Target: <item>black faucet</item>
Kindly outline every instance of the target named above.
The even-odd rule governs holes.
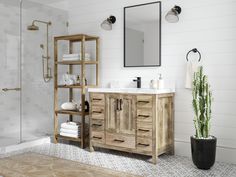
[[[137,88],[141,88],[141,77],[137,77],[137,79],[132,80],[135,82],[137,82]]]

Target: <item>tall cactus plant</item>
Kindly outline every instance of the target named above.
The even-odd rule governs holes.
[[[211,115],[212,91],[211,93],[210,88],[207,77],[203,72],[203,68],[201,65],[198,69],[198,71],[194,73],[193,87],[192,94],[193,98],[192,102],[195,115],[194,118],[194,124],[196,132],[196,133],[195,137],[199,139],[204,138],[208,138],[209,136],[210,125]]]

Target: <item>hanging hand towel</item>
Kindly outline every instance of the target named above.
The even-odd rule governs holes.
[[[185,88],[188,89],[192,89],[193,79],[194,72],[196,72],[198,67],[198,62],[196,62],[188,61],[186,67],[186,73]]]

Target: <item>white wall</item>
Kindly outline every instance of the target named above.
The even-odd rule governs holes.
[[[175,128],[176,154],[181,155],[190,155],[189,137],[194,134],[193,121],[193,113],[191,105],[191,92],[184,89],[185,66],[186,62],[185,57],[186,53],[191,49],[196,47],[201,51],[203,64],[208,75],[213,91],[214,98],[213,111],[212,128],[211,132],[218,138],[217,160],[232,162],[236,163],[236,111],[235,107],[236,99],[236,52],[235,48],[236,44],[236,13],[234,9],[236,8],[236,0],[230,0],[167,0],[162,2],[163,17],[175,4],[180,5],[183,10],[181,14],[179,23],[172,24],[168,23],[163,19],[162,26],[162,66],[158,68],[123,68],[123,7],[125,6],[148,2],[147,0],[88,0],[84,1],[73,0],[69,0],[69,9],[70,33],[85,33],[97,35],[101,37],[101,71],[100,75],[102,87],[108,86],[108,83],[113,80],[119,80],[124,86],[133,85],[132,80],[134,76],[141,76],[144,82],[144,86],[147,86],[149,81],[160,72],[168,84],[173,80],[176,84],[175,115]],[[100,23],[111,14],[117,16],[117,21],[112,31],[103,31],[100,27]]]

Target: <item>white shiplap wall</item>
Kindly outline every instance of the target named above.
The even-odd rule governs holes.
[[[78,33],[85,33],[101,36],[101,68],[100,78],[102,87],[108,86],[109,82],[116,80],[120,81],[123,86],[133,85],[132,80],[134,76],[142,76],[144,82],[144,86],[147,87],[150,80],[154,78],[158,73],[162,73],[168,87],[174,82],[176,87],[175,114],[175,129],[176,151],[177,155],[190,155],[189,137],[194,134],[193,123],[193,113],[191,105],[191,91],[184,89],[185,67],[186,62],[185,57],[186,53],[192,48],[196,47],[202,52],[202,63],[209,78],[213,91],[214,98],[213,109],[212,132],[218,139],[217,160],[236,163],[236,111],[235,107],[236,103],[236,22],[236,0],[230,0],[162,0],[162,15],[164,16],[168,10],[176,4],[182,6],[182,10],[179,23],[172,24],[168,23],[163,19],[162,24],[162,66],[158,68],[123,68],[123,7],[151,1],[144,0],[68,0],[69,18],[70,25],[69,29],[71,34]],[[117,16],[117,21],[112,31],[105,31],[100,28],[100,23],[111,14]]]

